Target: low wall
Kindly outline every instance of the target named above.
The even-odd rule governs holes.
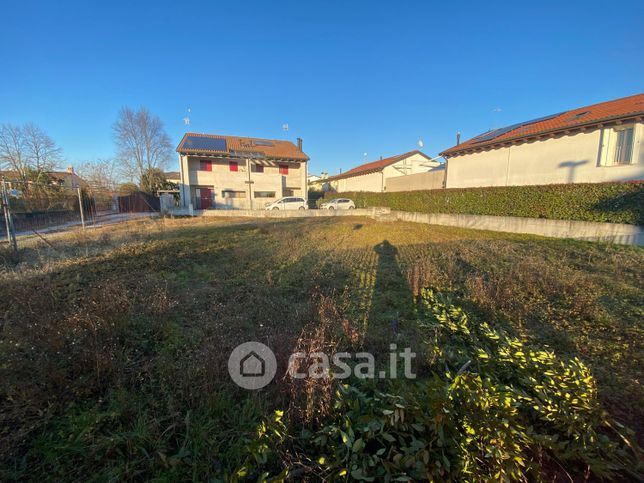
[[[602,241],[620,244],[644,246],[644,227],[626,224],[606,223],[545,219],[514,217],[475,215],[431,214],[395,211],[391,213],[395,215],[397,220],[438,225],[452,226],[475,229],[514,233],[531,234],[549,237],[564,238],[592,241]]]
[[[297,218],[320,217],[349,216],[361,216],[376,217],[379,213],[383,212],[383,208],[368,208],[364,209],[342,210],[322,210],[318,209],[312,210],[194,210],[193,216],[214,217],[243,217],[266,218]],[[173,214],[189,214],[187,213],[178,213],[174,210]],[[385,212],[390,213],[389,208]]]
[[[388,208],[371,207],[373,208],[349,210],[296,210],[290,211],[274,210],[270,211],[260,210],[201,210],[190,213],[186,210],[174,210],[173,215],[186,215],[210,217],[294,218],[303,218],[349,216],[365,216],[384,221],[401,221],[512,233],[530,234],[558,238],[566,238],[590,241],[601,241],[627,245],[644,246],[644,227],[626,224],[608,223],[499,216],[446,214],[434,214],[396,211],[392,211]]]

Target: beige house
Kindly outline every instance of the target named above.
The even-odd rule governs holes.
[[[174,183],[178,185],[181,183],[181,173],[178,171],[176,171],[171,172],[165,172],[165,177],[168,182],[170,182]]]
[[[201,209],[263,209],[266,204],[285,196],[295,196],[307,199],[307,168],[308,156],[302,152],[302,141],[298,138],[298,147],[289,141],[260,139],[243,137],[186,133],[176,150],[180,155],[180,185],[181,205],[186,208]]]
[[[390,179],[423,173],[439,166],[438,161],[432,159],[417,150],[410,152],[361,165],[346,172],[328,178],[327,180],[336,191],[341,192],[359,191],[378,192],[386,192]]]
[[[580,108],[487,132],[440,153],[447,161],[446,188],[571,183],[588,183],[637,180],[644,180],[644,150],[641,145],[644,138],[644,93],[628,97]]]
[[[87,182],[76,174],[72,166],[68,166],[66,171],[50,171],[44,172],[48,178],[49,184],[71,189],[82,188],[87,188]],[[18,189],[22,183],[20,181],[21,178],[18,172],[12,171],[0,171],[0,179],[7,181],[7,186],[14,187]],[[27,181],[31,184],[34,180]]]

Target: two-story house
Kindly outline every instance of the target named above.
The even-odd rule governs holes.
[[[263,209],[266,204],[285,196],[296,196],[307,199],[307,168],[308,156],[302,152],[302,141],[298,138],[298,146],[289,141],[205,134],[186,133],[177,148],[180,158],[180,187],[181,203],[183,207],[197,209]]]

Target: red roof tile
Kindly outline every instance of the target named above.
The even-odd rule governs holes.
[[[386,167],[399,161],[418,153],[428,159],[431,159],[419,150],[415,150],[399,155],[397,155],[371,162],[358,166],[344,173],[329,177],[326,181],[335,180],[356,176],[368,174],[380,171]]]
[[[183,154],[197,154],[201,153],[206,154],[218,154],[226,156],[237,157],[236,152],[260,153],[267,158],[306,161],[310,158],[295,146],[292,142],[283,140],[275,140],[223,135],[207,134],[186,133],[182,139],[176,151]],[[203,149],[198,149],[183,147],[188,136],[193,137],[203,137],[215,139],[226,139],[226,147],[225,151],[218,151]]]
[[[635,95],[580,108],[567,111],[532,122],[519,123],[510,127],[498,129],[499,135],[490,139],[480,140],[488,135],[493,136],[495,131],[489,131],[450,148],[439,154],[448,157],[462,153],[463,151],[486,147],[491,148],[497,147],[504,142],[526,140],[539,135],[562,132],[572,129],[613,121],[644,116],[644,94]]]

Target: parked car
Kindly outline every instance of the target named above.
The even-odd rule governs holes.
[[[337,209],[356,209],[355,203],[351,200],[346,198],[336,198],[331,200],[320,205],[320,209],[334,210]]]
[[[283,197],[273,202],[265,204],[265,210],[304,210],[308,208],[306,202],[303,198],[299,197]]]

